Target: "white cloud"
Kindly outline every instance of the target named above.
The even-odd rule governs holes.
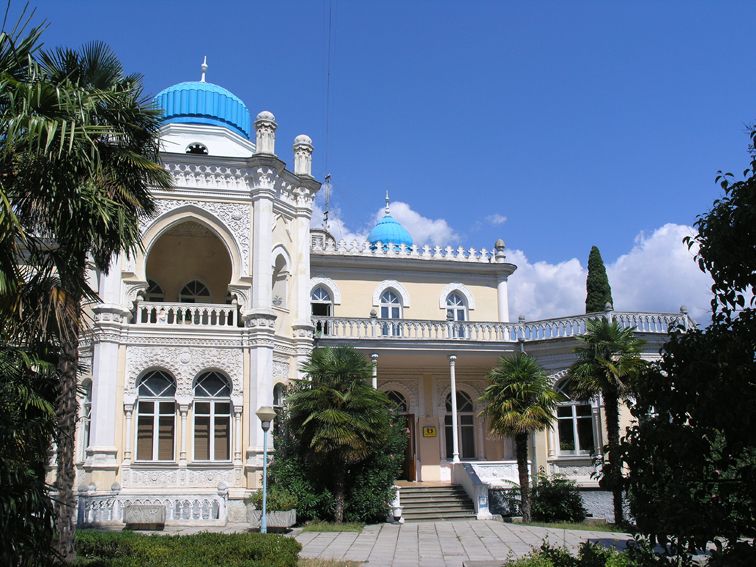
[[[390,214],[405,227],[411,235],[415,244],[420,246],[425,244],[434,245],[447,245],[459,243],[460,238],[457,232],[455,232],[445,219],[431,219],[420,214],[411,208],[409,204],[399,201],[390,203]],[[384,209],[380,209],[373,217],[376,223],[384,214]]]
[[[682,242],[683,237],[694,234],[693,228],[685,225],[667,224],[649,234],[641,233],[637,236],[633,248],[614,262],[606,265],[616,309],[626,311],[677,311],[681,305],[686,305],[692,317],[701,323],[706,324],[710,296],[710,277],[699,270],[693,259],[693,253]],[[530,320],[578,314],[584,311],[586,269],[577,258],[554,264],[543,262],[531,263],[521,250],[511,250],[507,259],[519,267],[510,280],[510,315],[513,319],[521,315]]]
[[[555,264],[542,261],[531,263],[522,250],[510,250],[507,254],[507,261],[518,266],[517,270],[509,279],[510,316],[514,321],[521,315],[530,320],[535,320],[581,313],[584,311],[586,271],[576,258]]]
[[[494,213],[496,214],[489,215],[485,218],[486,222],[492,225],[502,225],[508,220],[507,217],[498,213]]]
[[[708,274],[701,272],[693,259],[695,250],[689,250],[682,240],[685,236],[695,235],[694,228],[685,225],[665,224],[650,235],[640,233],[636,238],[634,247],[606,268],[612,286],[615,308],[619,310],[636,310],[663,311],[676,310],[682,305],[686,305],[692,317],[705,325],[709,310],[711,280]]]
[[[333,207],[329,214],[329,231],[337,241],[342,240],[351,241],[356,240],[361,241],[366,239],[368,231],[364,229],[360,231],[353,231],[347,227],[341,216],[341,210]],[[323,224],[323,209],[318,203],[314,203],[313,208],[313,212],[311,222],[311,227],[316,228],[322,228]]]
[[[424,216],[411,208],[407,203],[397,201],[390,204],[391,215],[405,227],[411,235],[415,244],[421,246],[425,244],[445,246],[459,243],[460,236],[449,224],[445,219],[432,219]],[[347,241],[356,240],[365,240],[372,227],[384,216],[384,208],[377,209],[369,225],[356,230],[350,229],[343,220],[339,209],[332,209],[329,215],[329,229],[337,241],[343,239]],[[311,226],[318,228],[322,227],[323,217],[323,208],[316,202],[313,207]]]

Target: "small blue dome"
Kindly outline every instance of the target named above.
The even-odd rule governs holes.
[[[371,231],[368,236],[368,240],[371,245],[375,246],[378,241],[384,245],[391,243],[398,246],[404,244],[408,247],[412,247],[413,240],[408,231],[395,219],[387,212]]]
[[[251,119],[249,111],[245,104],[235,95],[223,87],[210,83],[198,81],[178,83],[159,92],[155,99],[156,104],[163,110],[165,123],[206,124],[224,127],[248,139],[250,134],[251,126]]]

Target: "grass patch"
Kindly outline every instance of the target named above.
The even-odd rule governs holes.
[[[200,533],[189,535],[145,535],[132,532],[103,532],[91,530],[77,530],[76,541],[77,560],[74,565],[81,567],[282,567],[298,567],[298,556],[301,546],[295,539],[279,535],[250,533],[227,534],[215,533]]]
[[[319,559],[304,558],[299,560],[298,567],[359,567],[363,564],[359,562],[349,561],[331,560]]]
[[[364,526],[362,523],[344,523],[340,524],[328,522],[316,521],[307,523],[303,527],[303,532],[361,532]]]
[[[623,529],[615,524],[607,523],[589,523],[559,522],[551,523],[545,522],[531,522],[519,524],[535,527],[542,527],[556,529],[578,530],[620,533],[625,533]]]

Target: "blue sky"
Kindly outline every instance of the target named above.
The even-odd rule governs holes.
[[[719,195],[712,179],[719,168],[742,171],[747,161],[746,125],[756,120],[756,60],[751,29],[756,17],[755,2],[443,2],[332,2],[331,105],[326,114],[328,1],[286,2],[94,2],[36,2],[39,16],[50,20],[45,44],[75,46],[92,39],[104,39],[118,52],[128,70],[144,73],[146,89],[153,94],[175,82],[198,79],[201,58],[208,55],[208,78],[238,94],[254,113],[268,109],[278,117],[278,154],[290,162],[290,143],[298,133],[309,133],[316,145],[315,173],[322,177],[328,167],[334,178],[334,204],[347,233],[360,233],[370,226],[388,188],[411,228],[430,240],[447,239],[467,246],[488,247],[501,236],[521,261],[558,268],[575,258],[584,266],[591,244],[599,245],[606,261],[618,270],[620,261],[660,234],[664,226],[688,226]],[[669,269],[662,257],[639,257],[638,265],[659,262],[659,271]],[[664,241],[674,247],[678,233],[668,230]]]

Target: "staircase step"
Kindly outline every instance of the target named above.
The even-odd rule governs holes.
[[[458,485],[449,485],[447,486],[402,486],[400,493],[400,499],[403,510],[403,516],[406,521],[419,521],[469,519],[475,518],[474,505],[463,488]]]

